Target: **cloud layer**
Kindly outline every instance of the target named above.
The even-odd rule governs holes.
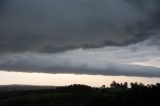
[[[71,73],[80,74],[84,74],[111,75],[120,75],[131,76],[152,77],[160,77],[160,58],[159,60],[160,54],[159,55],[160,49],[156,46],[147,46],[146,43],[141,43],[133,45],[122,47],[108,47],[97,49],[87,49],[89,50],[80,49],[54,54],[47,54],[27,53],[13,54],[1,56],[0,59],[0,65],[1,69],[11,71],[35,72],[54,73]]]
[[[109,75],[122,75],[133,76],[156,77],[160,77],[159,51],[160,45],[160,31],[159,33],[160,25],[159,17],[160,18],[160,0],[44,0],[1,0],[0,3],[0,70],[16,71],[35,72],[58,73],[94,74]]]
[[[159,17],[160,19],[159,10],[160,4],[159,0],[145,1],[147,0],[82,0],[45,0],[13,0],[1,0],[0,5],[1,5],[0,12],[0,53],[13,52],[37,52],[52,53],[67,50],[78,48],[96,48],[105,46],[110,45],[122,46],[130,44],[139,42],[148,38],[156,32],[159,28]]]

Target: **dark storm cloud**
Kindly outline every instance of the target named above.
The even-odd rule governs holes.
[[[8,0],[0,0],[0,11],[2,11],[5,6],[5,5],[7,1]]]
[[[104,46],[109,45],[121,46],[139,42],[150,37],[159,27],[159,21],[160,15],[159,9],[160,5],[159,0],[109,0],[44,0],[5,0],[1,0],[0,3],[1,8],[0,9],[0,53],[13,52],[42,52],[46,53],[51,52],[56,52],[78,48],[91,48],[100,47]]]
[[[0,6],[4,7],[2,6],[6,4],[4,3],[8,0],[1,0],[0,2]]]

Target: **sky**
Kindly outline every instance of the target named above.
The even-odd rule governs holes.
[[[39,75],[39,82],[46,78],[42,74],[47,75],[51,81],[50,75],[58,77],[69,76],[71,82],[75,79],[81,77],[81,83],[96,85],[94,80],[90,84],[87,77],[83,78],[84,75],[88,76],[88,79],[92,76],[96,79],[99,79],[96,77],[106,78],[105,81],[109,78],[116,79],[125,79],[122,81],[130,81],[129,78],[135,79],[133,81],[139,80],[139,78],[147,78],[149,83],[153,81],[156,82],[160,82],[160,20],[159,22],[160,14],[160,0],[83,0],[19,0],[1,0],[0,3],[0,70],[0,84],[11,84],[16,82],[9,83],[5,76],[11,75],[12,80],[16,79],[23,74],[27,76],[33,74],[32,78],[36,77],[36,75]],[[27,79],[27,77],[20,78],[24,84]],[[64,82],[68,79],[64,78]],[[26,84],[34,84],[29,82]],[[45,84],[49,83],[47,80]],[[99,80],[102,82],[105,80]],[[56,85],[60,85],[57,82]],[[143,80],[141,81],[147,83]]]

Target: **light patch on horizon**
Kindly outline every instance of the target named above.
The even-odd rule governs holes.
[[[146,61],[136,62],[130,63],[132,64],[144,66],[153,66],[159,68],[160,68],[160,61],[158,57],[157,58]]]
[[[139,77],[135,77],[117,76],[111,76],[93,75],[88,75],[82,74],[84,75],[70,74],[54,74],[36,73],[30,73],[16,72],[12,72],[0,71],[0,85],[16,84],[27,85],[32,85],[57,86],[64,86],[72,84],[83,84],[95,87],[100,87],[103,85],[107,85],[105,86],[109,87],[111,82],[114,81],[121,83],[119,82],[129,82],[127,83],[134,82],[141,82],[145,84],[153,84],[160,83],[160,78],[151,78]]]

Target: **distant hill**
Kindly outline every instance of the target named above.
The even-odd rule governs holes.
[[[0,91],[16,91],[29,90],[35,90],[48,89],[54,89],[57,87],[55,86],[40,86],[26,85],[21,85],[15,84],[13,85],[0,85]]]

